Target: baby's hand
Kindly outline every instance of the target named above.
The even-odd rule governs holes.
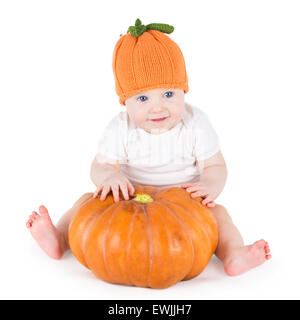
[[[101,192],[100,200],[105,200],[108,193],[112,190],[114,201],[117,202],[119,201],[119,186],[121,190],[125,200],[129,200],[129,194],[133,197],[135,189],[129,180],[123,175],[117,172],[115,173],[105,180],[103,182],[96,190],[93,196],[95,199]],[[129,189],[129,193],[128,195],[128,191]]]
[[[208,207],[213,207],[216,205],[214,201],[214,200],[216,197],[207,187],[200,182],[196,182],[198,183],[194,183],[182,184],[181,187],[183,188],[187,188],[186,191],[188,192],[194,192],[191,194],[191,195],[192,198],[201,196],[200,197],[204,198],[201,203],[204,205],[206,205]],[[195,192],[192,191],[197,191]]]

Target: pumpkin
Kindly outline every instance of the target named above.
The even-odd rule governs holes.
[[[208,264],[212,255],[215,251],[218,239],[218,233],[216,221],[207,207],[201,204],[202,197],[193,198],[185,189],[174,187],[159,190],[155,187],[135,185],[135,195],[126,201],[120,192],[120,202],[114,202],[113,195],[109,193],[104,201],[99,198],[93,198],[93,192],[76,209],[69,226],[69,242],[71,251],[80,262],[102,280],[112,283],[154,288],[159,289],[171,286],[182,280],[192,279],[200,274]]]

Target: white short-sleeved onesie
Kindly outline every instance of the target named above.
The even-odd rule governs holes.
[[[207,116],[202,110],[190,104],[185,103],[184,114],[182,120],[175,126],[169,130],[160,134],[151,134],[140,128],[136,127],[129,117],[126,111],[122,111],[111,120],[105,129],[101,139],[98,142],[96,154],[103,155],[113,160],[117,160],[121,165],[121,173],[127,177],[132,183],[155,186],[160,189],[173,186],[180,187],[181,183],[195,182],[200,180],[200,171],[196,164],[202,160],[208,159],[219,151],[220,147],[218,137]]]

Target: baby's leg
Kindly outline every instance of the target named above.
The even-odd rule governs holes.
[[[86,193],[77,200],[71,209],[70,209],[63,215],[59,221],[56,226],[54,226],[48,212],[47,208],[43,205],[39,207],[40,215],[34,211],[25,225],[29,228],[32,235],[42,249],[51,257],[55,259],[60,259],[65,251],[69,248],[68,239],[68,228],[70,221],[80,204],[89,198],[92,197],[93,193]]]
[[[216,205],[215,207],[209,208],[216,219],[218,227],[218,233],[219,239],[218,246],[215,253],[218,258],[223,262],[225,272],[230,276],[238,275],[260,265],[271,258],[270,251],[267,241],[261,240],[257,241],[251,245],[245,246],[242,238],[238,230],[234,224],[226,209],[220,205]]]

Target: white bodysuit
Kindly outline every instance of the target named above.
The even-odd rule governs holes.
[[[219,151],[220,147],[218,137],[211,124],[206,114],[198,108],[185,102],[184,114],[182,120],[175,126],[169,130],[160,134],[151,134],[140,128],[136,127],[129,117],[126,111],[122,111],[111,120],[105,129],[102,138],[98,141],[97,154],[103,155],[120,163],[120,172],[124,175],[134,184],[147,185],[155,186],[160,189],[173,186],[180,187],[181,183],[196,182],[201,178],[198,165],[201,161],[209,158]]]

